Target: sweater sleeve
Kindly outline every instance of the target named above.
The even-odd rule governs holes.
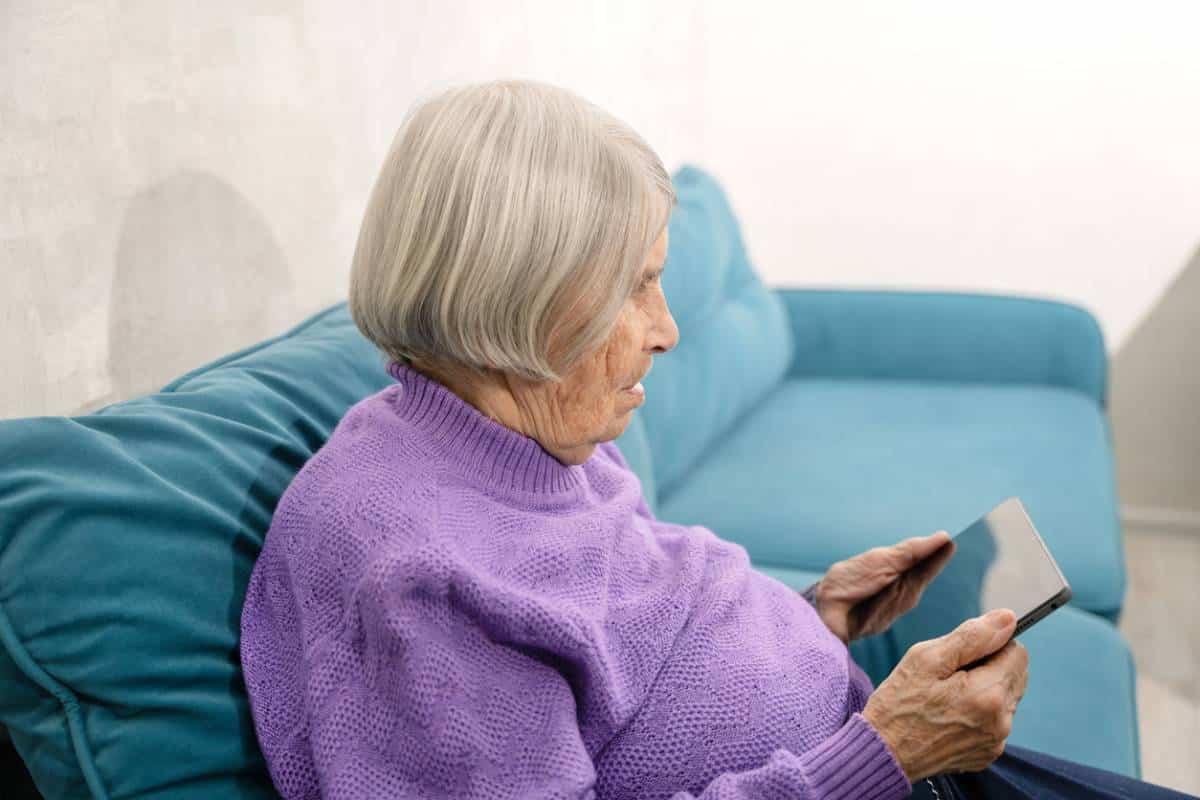
[[[817,746],[799,755],[782,748],[776,750],[765,764],[757,769],[727,773],[717,777],[697,796],[683,792],[673,795],[672,800],[747,800],[761,798],[795,798],[799,800],[856,800],[862,798],[885,800],[910,797],[912,787],[903,771],[878,733],[859,713],[854,713],[840,730]]]
[[[486,578],[460,574],[446,578],[447,564],[437,559],[372,571],[377,577],[358,588],[355,619],[335,640],[313,652],[309,682],[306,727],[323,797],[506,798],[596,798],[597,772],[579,729],[579,711],[570,681],[550,649],[529,646],[527,632],[569,624],[542,616],[530,619],[531,598],[498,599],[484,591]],[[840,730],[816,748],[798,755],[780,748],[758,769],[720,775],[697,795],[678,790],[672,800],[740,800],[787,797],[803,800],[908,797],[911,787],[879,736],[861,716],[855,713]]]

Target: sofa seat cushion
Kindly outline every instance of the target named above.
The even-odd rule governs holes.
[[[715,445],[677,490],[660,495],[658,516],[677,523],[705,525],[722,537],[744,544],[755,563],[823,571],[829,564],[869,548],[944,529],[954,534],[1008,497],[1018,495],[1064,571],[1078,606],[1115,619],[1123,599],[1125,577],[1108,426],[1102,412],[1085,395],[1059,388],[1016,384],[1000,385],[836,379],[788,379]]]
[[[1019,637],[1030,655],[1029,686],[1017,712],[1009,742],[1022,747],[1137,778],[1141,776],[1135,688],[1135,668],[1129,648],[1120,633],[1104,619],[1069,605],[1056,611]],[[911,641],[901,641],[891,632],[852,643],[850,652],[877,685],[885,679],[908,647],[917,640],[936,637],[945,631],[926,631]],[[820,578],[820,572],[765,566],[755,567],[799,591]]]

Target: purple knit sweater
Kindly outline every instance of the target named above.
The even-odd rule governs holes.
[[[241,618],[241,658],[257,735],[275,785],[285,798],[823,798],[885,800],[910,796],[911,786],[883,740],[859,713],[873,686],[799,593],[750,567],[745,549],[701,527],[657,521],[642,498],[640,484],[613,443],[602,444],[584,465],[564,466],[532,439],[492,421],[445,387],[407,367],[390,363],[395,383],[351,407],[321,450],[299,471],[281,499],[251,578]]]

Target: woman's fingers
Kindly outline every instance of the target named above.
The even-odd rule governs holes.
[[[905,654],[896,668],[873,692],[862,712],[889,746],[910,779],[952,771],[978,771],[998,759],[1012,730],[1015,706],[1012,701],[1024,686],[1025,656],[1020,645],[1009,641],[1016,625],[1016,614],[1005,609],[968,620],[943,637],[914,644]],[[993,657],[979,667],[964,671],[960,669],[989,655]]]
[[[919,601],[925,587],[942,569],[953,553],[955,545],[944,530],[927,536],[910,538],[890,547],[876,547],[831,568],[830,575],[837,571],[846,584],[853,587],[859,598],[849,612],[852,631],[858,635],[868,635],[886,630],[896,618],[910,611]]]
[[[1016,625],[1016,616],[1010,609],[997,609],[985,615],[966,620],[953,631],[929,642],[928,648],[941,677],[947,677],[962,667],[989,656],[1002,648],[1010,640]],[[980,667],[970,670],[969,675],[987,667],[985,663]]]
[[[968,671],[971,683],[980,688],[999,684],[1003,685],[1006,699],[1006,706],[1014,710],[1024,694],[1028,676],[1028,653],[1022,644],[1012,639],[983,664]]]
[[[939,531],[927,536],[909,538],[890,546],[883,546],[872,548],[839,564],[853,565],[858,571],[884,577],[890,575],[901,575],[919,564],[951,542],[951,538],[946,531]]]
[[[924,589],[943,568],[953,553],[955,546],[949,534],[944,530],[922,537],[912,537],[891,546],[876,547],[832,566],[827,573],[828,585],[842,587],[841,597],[849,602],[848,619],[853,637],[885,631],[895,619],[911,610],[919,601]]]
[[[906,571],[936,552],[952,540],[947,531],[942,530],[924,537],[912,537],[902,541],[888,548],[888,554],[893,565],[900,572]]]
[[[947,539],[941,547],[923,560],[913,568],[913,576],[922,589],[940,573],[953,555],[957,546],[953,540]]]
[[[900,580],[905,586],[905,590],[901,596],[903,600],[901,614],[912,609],[919,600],[925,588],[943,569],[955,551],[956,545],[949,537],[936,540],[941,542],[940,546],[902,573]]]

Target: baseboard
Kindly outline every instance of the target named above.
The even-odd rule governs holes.
[[[1200,511],[1157,507],[1121,505],[1121,518],[1125,528],[1147,529],[1200,535]]]

